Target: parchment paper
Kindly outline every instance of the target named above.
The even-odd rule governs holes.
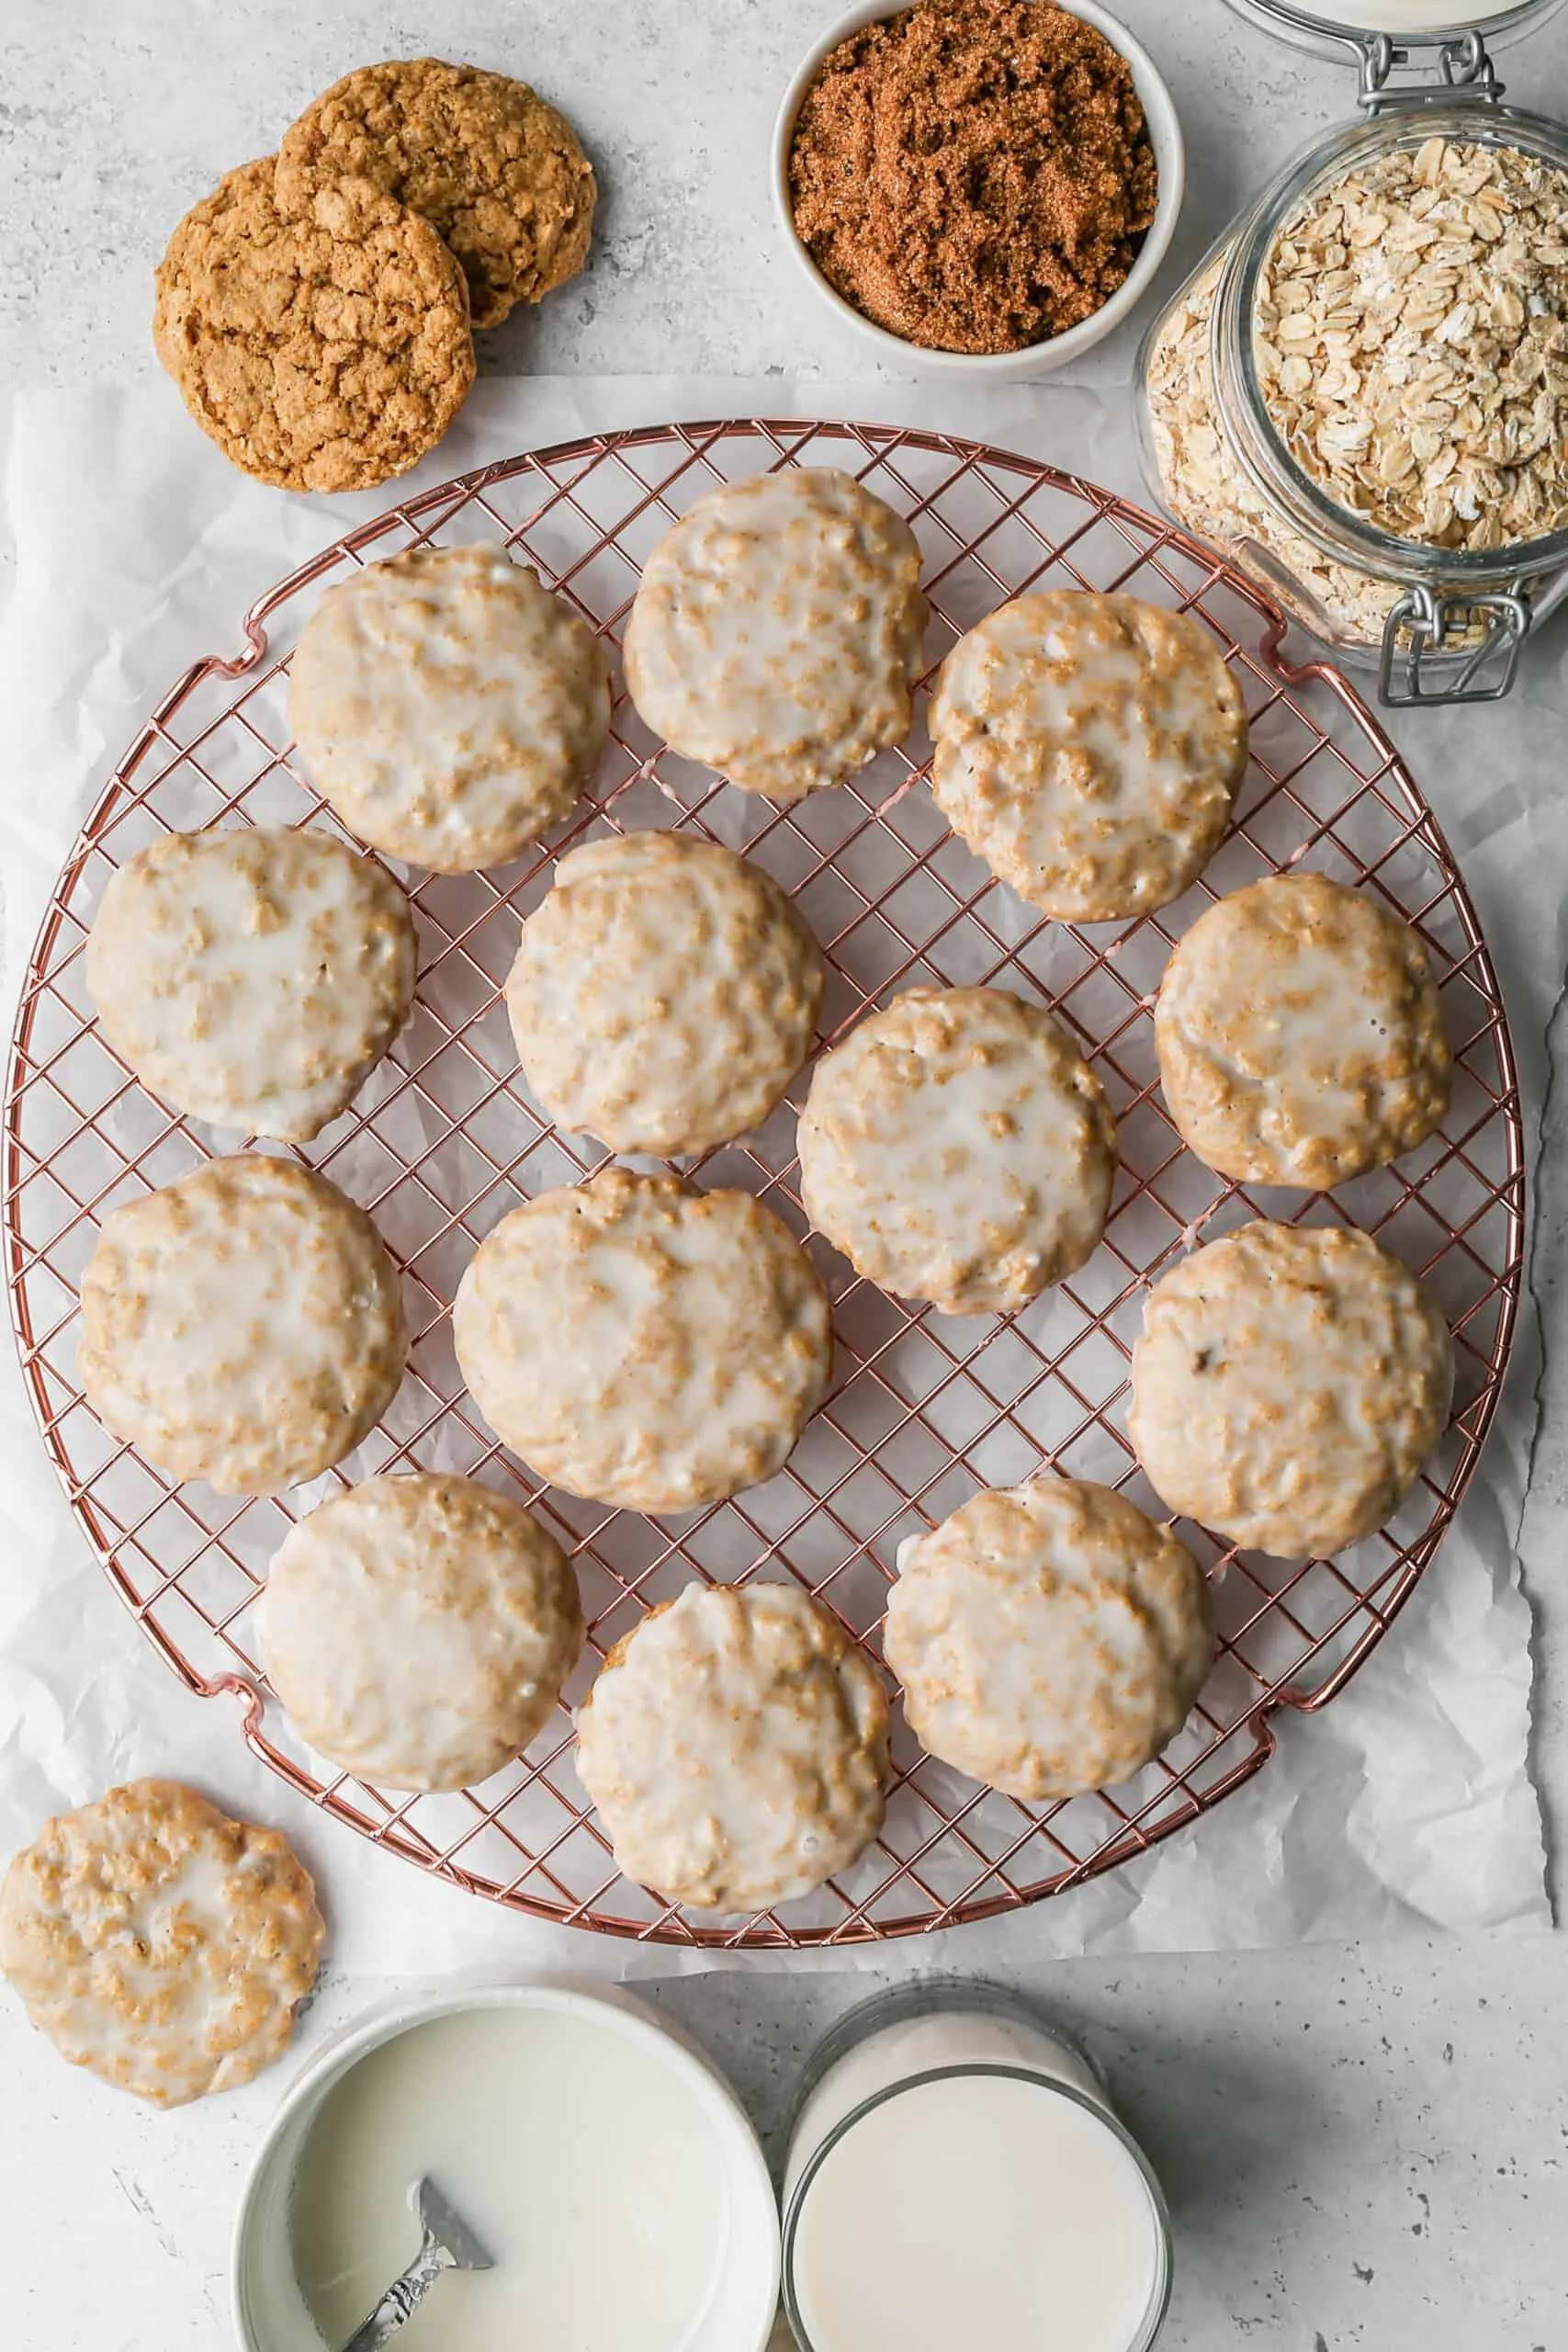
[[[1471,1498],[1415,1599],[1362,1674],[1320,1719],[1281,1723],[1279,1753],[1248,1789],[1138,1864],[1010,1920],[875,1951],[871,1964],[965,1969],[1033,1956],[1247,1947],[1420,1929],[1548,1926],[1540,1816],[1528,1770],[1531,1621],[1514,1552],[1533,1440],[1539,1345],[1532,1305],[1522,1317],[1511,1385]],[[391,495],[298,500],[244,481],[198,436],[166,386],[25,394],[0,416],[15,588],[0,623],[0,888],[4,888],[4,1029],[40,913],[86,807],[151,700],[196,655],[239,643],[238,616],[259,590]],[[8,1342],[0,1347],[0,1858],[31,1835],[42,1817],[138,1772],[177,1772],[229,1805],[286,1826],[319,1873],[333,1925],[330,1996],[321,2009],[340,2016],[375,1981],[543,1965],[626,1977],[714,1964],[690,1955],[536,1926],[434,1883],[312,1813],[248,1757],[228,1702],[188,1698],[122,1611],[79,1537],[42,1453]],[[1555,742],[1568,702],[1562,651],[1546,648],[1513,705],[1481,717],[1430,718],[1397,729],[1464,865],[1507,990],[1533,1128],[1546,1083],[1545,1031],[1563,978],[1568,856]],[[484,382],[416,485],[503,454],[614,425],[739,413],[809,413],[931,425],[1018,447],[1140,495],[1121,394],[1032,386],[985,397],[883,384],[847,390],[767,379],[536,379]],[[811,1966],[797,1955],[724,1964]]]

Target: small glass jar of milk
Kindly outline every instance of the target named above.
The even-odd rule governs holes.
[[[1085,2054],[1026,2004],[992,1986],[941,1981],[890,1993],[850,2013],[815,2053],[791,2134],[784,2189],[784,2288],[787,2314],[802,2352],[951,2352],[964,2345],[1054,2346],[1061,2352],[1148,2352],[1162,2324],[1170,2294],[1171,2245],[1164,2199],[1146,2159],[1113,2111],[1101,2078]]]

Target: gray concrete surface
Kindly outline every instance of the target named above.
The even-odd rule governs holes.
[[[596,373],[671,368],[867,376],[863,352],[827,322],[773,244],[761,164],[778,89],[826,11],[812,0],[0,0],[0,382],[121,381],[150,371],[148,273],[171,221],[227,164],[265,151],[305,97],[355,62],[431,48],[521,74],[569,107],[592,150],[604,189],[604,232],[592,269],[554,305],[489,340],[487,367]],[[1172,2192],[1182,2256],[1168,2351],[1562,2352],[1568,2345],[1568,1966],[1557,1937],[1061,1964],[1022,1977],[1100,2048]],[[0,2144],[31,2220],[0,2210],[0,2345],[14,2352],[201,2352],[228,2341],[221,2287],[225,2233],[243,2149],[214,2116],[167,2119],[103,2107],[30,2036],[0,2041]],[[1193,258],[1242,198],[1311,127],[1349,110],[1346,74],[1270,46],[1213,0],[1120,0],[1169,73],[1189,132],[1195,174],[1180,252]],[[1568,1102],[1550,1105],[1534,1272],[1550,1340],[1544,1415],[1523,1551],[1540,1629],[1539,1770],[1553,1822],[1563,1819],[1568,1416]],[[673,1982],[657,1996],[734,2070],[774,2141],[802,2051],[866,1981],[784,1975]],[[1535,106],[1568,107],[1568,18],[1514,65],[1515,87]],[[47,2329],[20,2322],[19,2267],[51,2271]],[[1131,333],[1092,361],[1103,381],[1128,373]],[[1447,739],[1483,756],[1483,733]]]

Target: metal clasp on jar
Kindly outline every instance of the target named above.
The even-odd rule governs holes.
[[[1520,587],[1496,592],[1470,591],[1450,596],[1422,583],[1407,590],[1388,614],[1382,644],[1378,691],[1381,703],[1394,707],[1494,701],[1506,697],[1515,683],[1523,645],[1537,616]],[[1484,615],[1486,629],[1457,670],[1448,667],[1429,684],[1426,663],[1441,655],[1451,664],[1462,650],[1454,640],[1471,639]]]
[[[1397,107],[1416,107],[1438,102],[1457,88],[1469,89],[1480,99],[1496,102],[1506,94],[1480,30],[1472,30],[1459,39],[1443,43],[1437,62],[1441,79],[1437,85],[1388,86],[1394,69],[1410,62],[1410,50],[1397,46],[1392,35],[1381,32],[1359,42],[1359,104],[1371,115]]]

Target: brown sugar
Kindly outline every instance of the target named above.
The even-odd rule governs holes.
[[[825,60],[796,119],[789,167],[795,225],[813,260],[837,291],[879,326],[924,347],[975,354],[1012,351],[1056,335],[1091,317],[1124,282],[1156,209],[1157,167],[1129,66],[1100,32],[1048,0],[930,0],[849,36]]]

